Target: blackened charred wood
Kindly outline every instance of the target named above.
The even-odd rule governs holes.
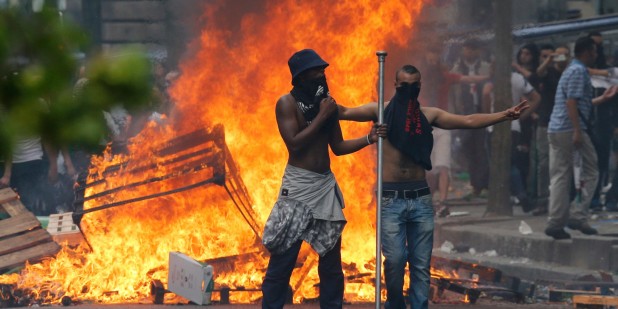
[[[214,141],[218,144],[224,141],[223,126],[219,124],[214,127],[211,131],[199,130],[177,137],[171,140],[156,151],[157,155],[162,157],[178,153],[179,152],[205,143],[210,141]]]
[[[481,291],[475,288],[471,288],[445,279],[439,278],[438,281],[438,287],[442,289],[447,290],[461,294],[468,297],[470,303],[474,304],[480,295]]]
[[[122,205],[138,202],[150,199],[168,195],[177,193],[192,189],[210,184],[221,182],[224,176],[216,176],[209,179],[195,183],[190,185],[167,191],[149,195],[127,200],[117,202],[94,207],[84,210],[80,213],[75,214],[74,216],[77,216],[96,211],[110,208]]]
[[[163,157],[171,155],[211,142],[218,146],[224,144],[224,135],[222,125],[216,125],[211,131],[199,130],[186,134],[180,136],[158,146],[160,148],[152,152],[159,157]],[[125,161],[108,167],[102,172],[102,176],[108,176],[122,169],[130,164],[130,160]],[[162,164],[171,164],[187,158],[203,153],[206,150],[202,150],[189,154],[181,156],[180,159],[173,159]],[[156,168],[157,164],[153,166],[141,167],[128,172],[134,172],[136,173],[148,168]],[[87,187],[104,181],[104,179],[98,179],[90,183],[86,184]],[[213,149],[210,147],[206,149]]]
[[[266,251],[259,251],[257,252],[253,252],[243,253],[236,255],[226,256],[209,259],[204,260],[203,263],[209,264],[219,273],[231,273],[236,271],[236,265],[242,265],[248,262],[263,259],[265,259],[264,255]]]
[[[231,155],[228,146],[223,144],[226,153],[225,164],[225,172],[227,176],[224,186],[232,200],[244,219],[248,224],[260,242],[261,243],[263,227],[258,222],[255,218],[257,217],[252,206],[253,205],[245,185],[241,178],[237,167]]]
[[[431,260],[431,266],[437,269],[448,269],[457,271],[461,269],[464,269],[473,273],[477,275],[480,281],[491,282],[497,282],[501,281],[502,275],[501,271],[497,269],[476,264],[470,263],[464,261],[452,260],[446,258],[435,256],[433,256]]]
[[[166,180],[183,176],[192,173],[200,171],[204,169],[212,167],[211,165],[203,163],[201,160],[191,162],[185,166],[181,167],[181,169],[165,175],[154,177],[144,180],[132,183],[122,186],[99,192],[85,197],[81,200],[76,201],[75,203],[82,203],[89,200],[102,197],[113,193],[122,191],[128,189],[152,183]]]
[[[157,169],[160,166],[164,166],[184,161],[190,159],[194,157],[205,155],[211,155],[213,151],[213,147],[207,147],[209,148],[202,149],[167,160],[160,163],[155,163],[143,166],[141,166],[128,170],[122,171],[123,174],[135,174],[142,173],[145,171]],[[101,174],[105,177],[108,177],[121,170],[128,165],[128,162],[125,162],[114,166],[114,169],[108,168]],[[105,179],[98,179],[83,185],[85,188],[94,186],[105,182]]]
[[[164,300],[164,296],[167,291],[161,281],[157,279],[156,279],[150,282],[150,292],[151,300],[152,300],[154,304],[163,304]]]

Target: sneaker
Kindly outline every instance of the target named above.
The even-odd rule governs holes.
[[[598,234],[598,231],[587,223],[573,220],[569,220],[567,224],[567,227],[574,230],[578,230],[584,234],[589,235],[593,235]]]
[[[546,228],[545,230],[545,234],[555,239],[556,240],[569,239],[571,238],[570,234],[563,230],[565,229],[562,228]]]
[[[533,206],[529,199],[526,197],[521,197],[523,198],[519,198],[519,203],[521,206],[524,213],[528,213],[534,210]]]

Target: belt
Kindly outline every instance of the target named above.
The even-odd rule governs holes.
[[[383,198],[387,198],[412,199],[416,199],[416,198],[431,194],[429,187],[425,187],[415,190],[383,190],[382,192],[382,196]]]

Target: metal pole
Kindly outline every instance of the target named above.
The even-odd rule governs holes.
[[[376,309],[380,309],[381,303],[381,215],[382,195],[383,161],[383,138],[379,136],[378,143],[378,160],[377,165],[378,169],[377,174],[378,181],[377,188],[376,228],[376,282],[375,301]],[[383,51],[379,51],[375,53],[378,57],[379,69],[378,108],[378,124],[383,124],[384,97],[384,64],[387,52]]]

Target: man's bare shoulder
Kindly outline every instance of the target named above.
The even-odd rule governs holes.
[[[292,106],[295,104],[295,100],[293,96],[289,93],[287,93],[283,95],[279,97],[279,98],[277,101],[277,106],[278,108],[282,108],[288,106]]]
[[[294,103],[295,101],[294,97],[290,94],[292,93],[287,93],[280,96],[277,102],[287,102]]]
[[[430,107],[422,106],[421,109],[422,112],[425,116],[430,124],[442,113],[446,113],[446,111],[436,107]]]

